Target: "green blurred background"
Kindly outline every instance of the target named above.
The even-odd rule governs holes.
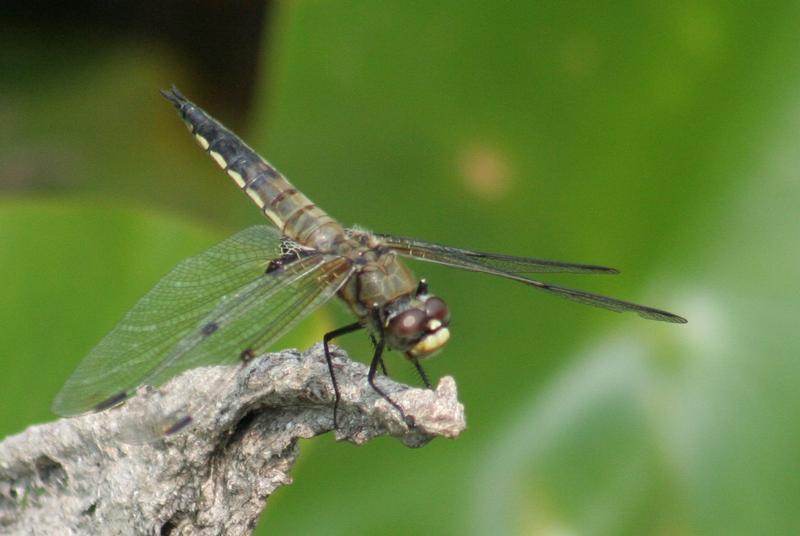
[[[451,306],[453,339],[427,367],[432,377],[455,376],[470,426],[462,437],[413,451],[388,438],[361,447],[335,443],[330,434],[303,443],[294,483],[270,498],[258,534],[797,534],[800,530],[800,339],[797,335],[800,216],[800,3],[733,3],[717,1],[654,3],[413,1],[159,2],[89,2],[62,8],[44,1],[10,3],[0,17],[0,434],[11,434],[52,419],[50,401],[71,370],[130,305],[178,261],[261,219],[258,211],[195,145],[158,90],[173,84],[241,134],[321,206],[345,223],[472,248],[616,266],[620,277],[561,276],[548,279],[668,309],[689,318],[688,326],[660,324],[565,302],[503,280],[429,265],[412,266]],[[325,328],[351,321],[340,306],[331,306],[282,344],[310,345]],[[339,341],[353,356],[366,362],[370,345],[357,334]],[[403,381],[415,378],[394,354],[388,365]]]

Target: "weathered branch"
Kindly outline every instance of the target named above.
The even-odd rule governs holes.
[[[293,351],[270,354],[241,367],[211,367],[192,370],[170,381],[164,388],[138,396],[119,408],[33,427],[0,443],[0,534],[250,534],[269,495],[278,487],[291,483],[289,471],[299,452],[298,441],[332,430],[332,387],[320,345],[303,354]],[[398,413],[366,384],[367,368],[338,353],[334,363],[342,397],[336,438],[360,444],[378,435],[391,434],[410,447],[420,447],[436,436],[455,437],[465,428],[463,408],[457,401],[455,383],[449,376],[442,379],[435,391],[407,387],[380,377],[380,385],[414,418],[415,426],[409,429]],[[215,398],[189,429],[151,444],[129,445],[118,440],[126,413],[169,400],[190,400],[207,395],[212,389]]]

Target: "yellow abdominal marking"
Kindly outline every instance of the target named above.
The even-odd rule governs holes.
[[[195,133],[195,137],[197,141],[204,150],[208,149],[209,145],[208,141],[200,135]]]
[[[243,191],[260,207],[264,206],[264,202],[260,196],[259,192],[254,190],[249,189],[251,188],[247,188]]]
[[[218,153],[214,151],[210,151],[209,153],[211,157],[215,160],[220,167],[224,169],[227,165],[227,164],[222,156]]]
[[[237,172],[231,169],[228,169],[227,172],[229,176],[233,179],[240,188],[244,188],[245,182],[242,176]]]
[[[431,334],[424,337],[408,352],[412,357],[423,356],[427,355],[439,349],[449,340],[450,334],[448,328],[444,327]]]
[[[263,212],[273,223],[275,225],[280,228],[283,227],[284,222],[281,219],[275,212],[269,209],[265,209]]]

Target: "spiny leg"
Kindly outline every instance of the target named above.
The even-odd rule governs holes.
[[[377,393],[394,407],[400,414],[405,423],[410,427],[414,427],[414,420],[412,416],[407,416],[401,407],[395,402],[381,389],[377,386],[374,380],[378,365],[382,360],[382,355],[385,345],[385,341],[382,337],[376,345],[375,352],[371,362],[368,374],[368,383]]]
[[[334,409],[333,414],[334,428],[338,428],[337,415],[338,407],[340,399],[340,394],[333,367],[331,355],[329,349],[329,341],[339,336],[353,332],[363,328],[364,326],[357,322],[352,324],[339,328],[324,335],[323,340],[324,351],[326,360],[329,370],[335,395]]]
[[[411,359],[418,373],[424,384],[428,389],[432,389],[432,386],[429,380],[427,375],[418,360],[419,359]]]

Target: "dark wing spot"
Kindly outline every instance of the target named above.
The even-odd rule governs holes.
[[[203,326],[202,331],[203,335],[210,335],[214,333],[219,327],[219,326],[216,322],[212,321]]]
[[[101,402],[94,407],[94,411],[100,412],[115,406],[124,401],[127,397],[127,393],[123,391],[123,392],[118,393],[107,399]]]
[[[283,266],[283,262],[279,259],[275,259],[277,260],[271,260],[269,263],[265,272],[267,274],[274,272],[278,270]]]
[[[172,435],[180,431],[192,423],[193,420],[192,417],[187,415],[183,417],[164,430],[164,435]]]
[[[255,356],[254,350],[252,348],[248,348],[243,351],[242,351],[240,355],[240,359],[244,362],[247,362],[253,359]]]

